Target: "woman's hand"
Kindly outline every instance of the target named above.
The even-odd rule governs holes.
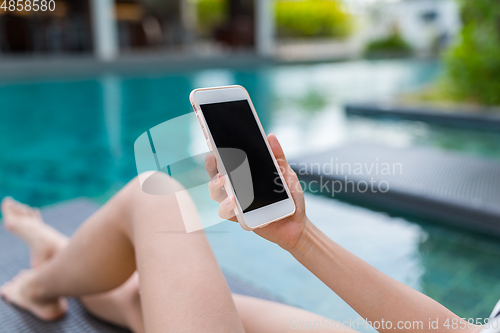
[[[269,143],[293,198],[296,206],[296,212],[291,216],[268,225],[254,230],[255,233],[268,240],[277,244],[288,251],[292,250],[300,238],[308,220],[305,213],[305,207],[303,191],[296,175],[287,162],[282,149],[275,135],[269,133],[268,138]],[[233,209],[236,205],[235,198],[228,198],[226,193],[222,188],[224,181],[219,176],[215,156],[208,154],[205,163],[205,167],[209,175],[212,179],[209,183],[210,198],[220,203],[219,210],[219,217],[237,222]]]

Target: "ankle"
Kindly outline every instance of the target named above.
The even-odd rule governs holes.
[[[39,276],[38,272],[33,271],[33,274],[29,278],[26,287],[25,291],[28,298],[33,300],[37,302],[43,303],[53,301],[53,298],[49,297],[43,285],[39,280],[38,276]]]

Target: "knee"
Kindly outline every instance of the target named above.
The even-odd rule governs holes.
[[[131,211],[132,221],[140,221],[141,224],[154,224],[159,216],[163,222],[168,221],[171,226],[177,225],[179,221],[182,222],[182,215],[180,212],[179,201],[175,193],[185,189],[178,181],[163,173],[159,172],[151,175],[145,179],[145,175],[141,174],[130,181],[124,190],[127,196],[128,207]],[[182,197],[181,203],[185,201]]]
[[[180,183],[170,176],[162,172],[158,171],[149,171],[140,174],[130,181],[131,186],[135,191],[139,191],[143,194],[148,194],[154,196],[170,196],[175,194],[176,192],[184,190],[184,188]]]

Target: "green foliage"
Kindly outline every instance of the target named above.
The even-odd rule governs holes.
[[[318,89],[311,89],[306,92],[306,94],[296,99],[296,103],[302,108],[302,110],[308,111],[312,113],[323,109],[327,106],[328,102],[324,95],[319,92]]]
[[[353,24],[353,17],[344,10],[342,0],[278,0],[276,3],[276,23],[278,35],[282,37],[328,37],[345,38],[352,32]]]
[[[500,0],[461,0],[463,25],[459,42],[446,53],[444,60],[445,66],[444,87],[445,91],[456,100],[466,101],[488,105],[500,105]]]
[[[366,46],[365,53],[368,54],[410,54],[412,50],[410,46],[401,36],[399,32],[396,29],[391,35],[385,38],[380,39],[372,41]]]
[[[297,37],[301,38],[314,37],[329,37],[344,38],[350,35],[353,29],[354,17],[345,11],[342,0],[276,0],[275,11],[276,9],[276,23],[278,35],[282,37]],[[228,10],[228,0],[197,0],[198,22],[198,28],[201,34],[206,35],[211,33],[214,29],[225,21]]]
[[[326,93],[319,87],[312,86],[305,91],[301,94],[297,94],[293,96],[275,96],[273,103],[273,108],[279,110],[283,112],[288,112],[290,107],[295,108],[299,108],[302,112],[312,114],[319,112],[323,110],[327,107],[329,102]]]
[[[206,35],[211,33],[215,28],[223,23],[225,19],[228,5],[228,0],[197,0],[198,24],[198,29],[202,35]]]

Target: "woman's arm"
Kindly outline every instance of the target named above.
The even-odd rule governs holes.
[[[301,263],[350,305],[362,317],[370,321],[379,332],[387,332],[402,330],[409,332],[435,332],[466,333],[479,332],[481,327],[467,323],[439,303],[421,293],[386,275],[341,247],[325,235],[310,222],[305,213],[305,206],[303,192],[296,174],[290,167],[276,137],[270,133],[268,140],[296,205],[296,211],[294,215],[253,231],[258,235],[279,245],[290,253]],[[235,221],[233,210],[236,203],[230,200],[222,189],[223,181],[217,177],[216,159],[208,154],[205,166],[212,180],[209,185],[211,197],[222,204],[219,207],[219,215],[223,218]],[[437,320],[438,326],[429,327],[429,323],[435,325]]]
[[[460,318],[442,305],[425,295],[386,275],[343,248],[330,239],[310,222],[306,220],[306,225],[298,242],[289,252],[302,264],[352,307],[360,316],[375,324],[379,332],[387,332],[402,329],[408,332],[479,332],[481,327],[470,324]]]

